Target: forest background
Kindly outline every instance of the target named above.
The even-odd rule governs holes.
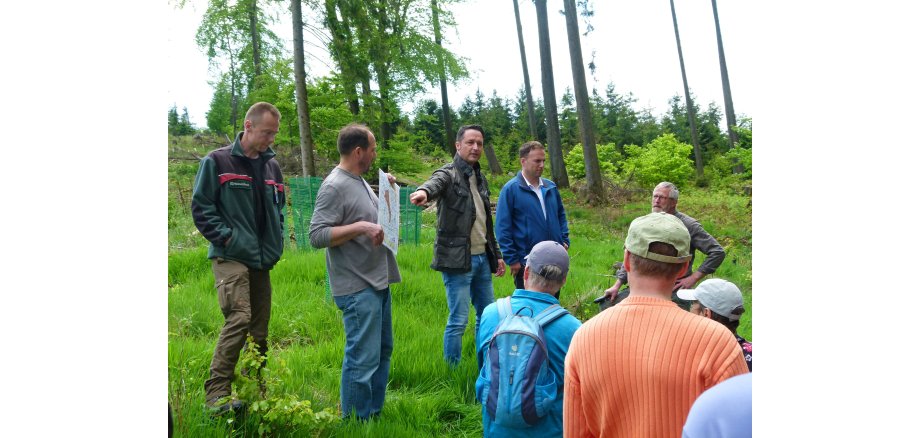
[[[8,150],[17,152],[9,167],[9,181],[29,184],[8,190],[2,253],[8,326],[19,328],[7,345],[10,360],[0,362],[7,384],[6,423],[10,431],[44,437],[89,430],[97,436],[162,436],[162,394],[167,385],[168,295],[161,282],[169,274],[161,243],[169,238],[162,199],[169,199],[168,184],[161,183],[169,150],[163,147],[164,77],[174,68],[167,61],[164,3],[104,0],[82,3],[54,1],[11,3],[5,12],[9,22],[0,31],[6,42],[5,103],[0,108]],[[756,19],[746,25],[756,36],[747,47],[757,58],[755,95],[759,110],[757,248],[758,320],[759,369],[754,430],[767,436],[862,435],[909,435],[914,429],[911,405],[891,396],[891,387],[905,394],[920,392],[920,380],[911,372],[874,373],[871,380],[851,377],[890,364],[891,351],[903,351],[903,337],[891,334],[912,332],[911,320],[888,313],[887,302],[911,303],[913,262],[909,250],[920,243],[913,232],[885,244],[882,257],[864,257],[879,246],[852,236],[877,227],[885,211],[910,211],[909,190],[918,156],[909,129],[917,123],[913,103],[920,100],[920,68],[911,55],[920,32],[913,22],[919,5],[890,0],[868,4],[778,1],[754,5]],[[849,381],[847,391],[840,392],[840,381]],[[853,261],[860,270],[845,269]]]
[[[325,299],[323,254],[294,239],[273,273],[275,311],[270,329],[269,390],[259,393],[256,383],[241,375],[234,386],[234,396],[250,402],[249,414],[216,421],[201,410],[201,385],[206,377],[209,347],[220,326],[220,316],[209,310],[213,289],[205,255],[206,243],[192,226],[188,206],[197,160],[210,150],[226,143],[240,130],[245,109],[258,100],[273,102],[282,113],[282,124],[274,148],[286,176],[324,176],[338,162],[335,140],[339,127],[354,121],[368,124],[378,137],[379,152],[371,176],[378,167],[394,174],[401,185],[418,185],[453,155],[453,133],[463,124],[477,123],[485,129],[485,167],[494,201],[502,185],[519,170],[517,148],[533,138],[547,145],[548,164],[544,174],[561,188],[569,215],[575,266],[561,302],[584,321],[599,310],[590,302],[609,286],[622,252],[625,229],[634,217],[649,212],[649,195],[654,184],[667,179],[682,188],[680,209],[699,219],[729,253],[718,276],[735,282],[743,289],[748,310],[739,332],[752,341],[752,119],[723,112],[714,101],[702,109],[684,81],[684,93],[672,96],[663,115],[638,107],[632,93],[618,91],[612,82],[588,91],[586,78],[595,65],[582,57],[580,24],[590,30],[593,14],[591,2],[564,0],[566,31],[567,59],[550,61],[547,1],[525,5],[538,16],[537,35],[518,34],[522,60],[526,40],[539,47],[541,92],[529,93],[529,69],[523,68],[524,84],[512,99],[477,91],[452,107],[448,101],[447,85],[470,76],[468,61],[441,45],[441,32],[456,25],[447,2],[413,0],[290,2],[290,16],[274,17],[264,12],[271,2],[210,0],[195,39],[211,63],[213,94],[205,128],[192,125],[187,110],[172,106],[167,112],[170,157],[169,238],[169,393],[179,432],[189,436],[221,436],[229,433],[409,436],[480,436],[479,406],[471,389],[477,371],[468,364],[453,372],[438,361],[436,343],[443,305],[443,290],[435,273],[426,267],[431,257],[433,212],[424,211],[420,246],[402,248],[398,257],[405,281],[393,288],[396,344],[389,405],[382,418],[368,427],[337,421],[337,378],[341,363],[341,330],[334,307]],[[325,33],[328,53],[337,67],[327,76],[306,78],[302,29]],[[574,87],[555,100],[553,62],[570,63]],[[294,22],[293,59],[267,22],[281,18]],[[304,11],[320,17],[321,28],[300,25]],[[496,280],[497,297],[511,293],[509,278]],[[725,106],[733,107],[727,76],[721,78]],[[431,85],[440,85],[440,100],[420,97]],[[465,358],[472,358],[472,327],[466,338]],[[681,44],[672,8],[675,42]],[[416,106],[413,112],[403,111],[409,102]],[[244,357],[241,366],[256,360]]]

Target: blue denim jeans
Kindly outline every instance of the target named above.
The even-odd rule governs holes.
[[[333,297],[337,306],[343,313],[343,319],[346,341],[342,368],[340,398],[343,417],[347,417],[353,413],[360,419],[367,419],[372,416],[379,415],[383,407],[393,345],[390,289],[386,288],[378,291],[370,287],[353,294]]]
[[[473,255],[471,259],[471,270],[465,273],[457,274],[441,273],[445,286],[449,315],[444,334],[444,359],[452,366],[460,362],[462,352],[462,336],[467,326],[469,313],[469,307],[471,300],[476,312],[476,331],[478,332],[480,317],[486,306],[495,301],[492,283],[492,277],[487,256],[484,252],[483,254]]]

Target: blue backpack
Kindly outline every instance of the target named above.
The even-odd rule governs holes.
[[[526,428],[534,425],[546,414],[557,397],[557,382],[548,365],[548,352],[543,331],[543,327],[560,317],[569,314],[567,310],[556,303],[535,316],[529,307],[522,308],[516,314],[512,312],[510,296],[496,301],[501,321],[492,335],[476,385],[477,398],[486,408],[489,415],[496,424],[510,428]],[[531,316],[521,314],[524,309],[531,311]]]

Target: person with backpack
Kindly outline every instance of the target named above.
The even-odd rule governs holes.
[[[479,362],[482,364],[476,384],[477,399],[482,405],[483,429],[485,437],[561,437],[563,432],[563,391],[565,359],[571,339],[582,323],[562,307],[554,295],[565,284],[569,267],[569,256],[564,246],[554,241],[544,241],[535,245],[527,257],[524,269],[524,289],[516,289],[510,297],[502,298],[486,307],[482,314],[476,345]]]

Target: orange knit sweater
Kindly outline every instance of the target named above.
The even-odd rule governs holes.
[[[727,328],[716,322],[683,310],[669,300],[631,295],[622,302],[586,322],[574,335],[565,361],[563,426],[565,437],[680,437],[682,428],[694,400],[705,390],[730,377],[748,372],[745,361],[734,337]]]

